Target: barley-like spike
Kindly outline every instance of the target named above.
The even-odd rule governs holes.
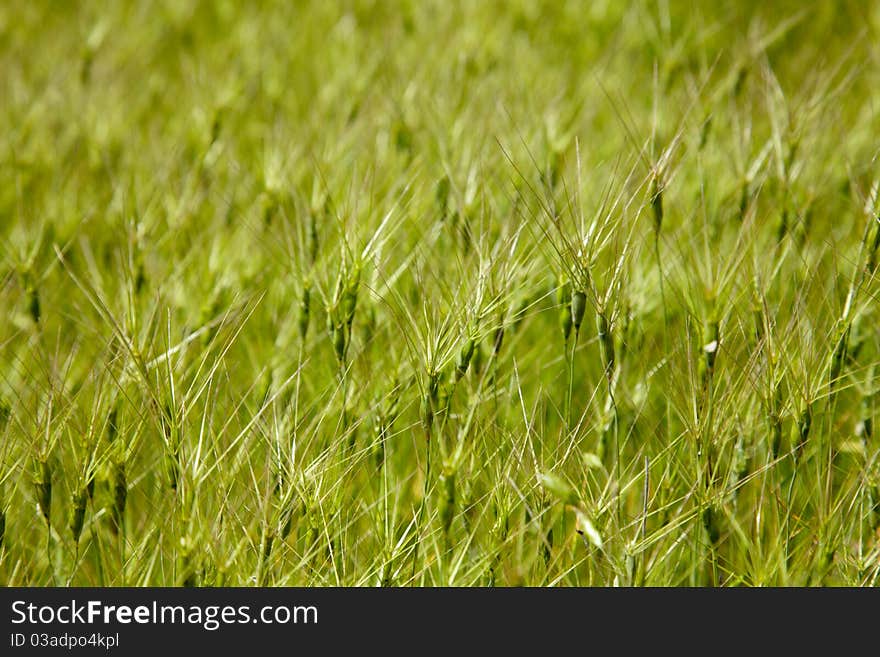
[[[485,352],[482,343],[477,343],[471,362],[471,369],[478,378],[482,374],[485,357]]]
[[[274,542],[274,532],[270,531],[267,531],[263,545],[262,556],[264,563],[270,558]]]
[[[438,402],[439,396],[439,389],[441,378],[441,374],[437,371],[429,373],[429,379],[428,394],[434,406]]]
[[[571,306],[570,310],[571,322],[576,333],[578,333],[582,324],[586,309],[586,295],[582,290],[577,290],[571,296]]]
[[[664,216],[663,201],[663,190],[659,181],[659,176],[655,174],[652,178],[651,191],[651,203],[653,214],[654,226],[655,234],[659,235],[662,225]]]
[[[180,474],[179,469],[179,462],[176,451],[167,455],[166,460],[166,468],[169,480],[169,486],[171,490],[176,491],[178,487]]]
[[[386,440],[397,417],[400,391],[400,384],[395,380],[389,393],[385,396],[381,407],[374,420],[374,430],[376,437],[374,444],[374,455],[376,468],[379,469],[384,462],[386,454]]]
[[[177,490],[181,468],[180,457],[180,441],[179,428],[174,426],[170,406],[166,403],[164,409],[164,413],[162,417],[162,422],[166,441],[165,448],[165,456],[167,473],[169,478],[169,485],[172,490]]]
[[[706,532],[710,542],[713,547],[717,547],[720,541],[721,531],[720,512],[711,505],[707,505],[704,509],[701,515],[703,526]]]
[[[437,372],[432,372],[428,374],[428,387],[423,397],[421,411],[422,419],[422,423],[428,437],[430,437],[430,433],[433,426],[435,414],[439,400],[439,384],[440,374]]]
[[[456,365],[455,376],[456,381],[460,380],[466,374],[475,350],[476,344],[474,339],[468,336],[464,341],[459,352],[458,360]]]
[[[52,473],[47,458],[43,457],[38,460],[36,468],[35,483],[39,507],[47,525],[51,527],[50,514],[52,494]]]
[[[340,366],[344,365],[347,345],[347,333],[344,325],[335,325],[333,328],[332,335],[334,351],[335,355]]]
[[[447,383],[447,379],[451,379],[453,375],[448,376],[442,376],[439,388],[438,398],[436,408],[442,418],[448,415],[452,397],[454,383]]]
[[[606,314],[600,311],[597,315],[597,333],[604,370],[606,376],[610,377],[614,370],[615,360],[614,342],[610,330],[610,326]]]
[[[567,343],[569,337],[573,326],[572,312],[571,309],[572,287],[570,281],[565,281],[559,283],[556,287],[556,297],[559,308],[559,319],[565,342]]]
[[[801,455],[806,445],[810,433],[812,422],[812,413],[811,404],[807,403],[801,413],[796,424],[792,426],[792,445],[794,449],[796,458]]]
[[[341,298],[342,306],[343,320],[350,331],[353,322],[357,305],[361,271],[359,265],[355,265],[354,269],[349,275]]]
[[[74,543],[78,543],[84,524],[88,493],[85,486],[73,495],[72,500],[72,504],[69,522],[69,526],[73,539]]]

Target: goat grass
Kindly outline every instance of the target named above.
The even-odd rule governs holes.
[[[415,2],[282,3],[8,3],[0,8],[0,55],[6,103],[0,116],[0,327],[0,583],[11,585],[679,586],[873,586],[880,583],[880,449],[877,426],[880,225],[873,62],[880,12],[837,4],[722,2],[695,10],[690,3],[477,3]]]

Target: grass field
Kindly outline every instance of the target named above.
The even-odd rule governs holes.
[[[878,132],[880,125],[880,6],[862,2],[484,1],[168,2],[10,2],[0,5],[0,580],[7,585],[302,585],[485,586],[876,585],[880,579],[880,439],[873,431],[878,399],[880,255]]]

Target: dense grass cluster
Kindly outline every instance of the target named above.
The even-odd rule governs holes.
[[[0,583],[17,585],[875,585],[880,575],[880,441],[873,431],[878,396],[880,255],[877,71],[880,8],[867,3],[428,1],[168,2],[95,3],[13,2],[0,4],[0,245]]]

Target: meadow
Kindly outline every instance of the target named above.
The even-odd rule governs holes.
[[[872,430],[879,398],[880,101],[880,5],[859,2],[479,1],[132,2],[11,2],[0,5],[0,582],[7,585],[136,586],[875,586],[880,580],[880,440]]]

